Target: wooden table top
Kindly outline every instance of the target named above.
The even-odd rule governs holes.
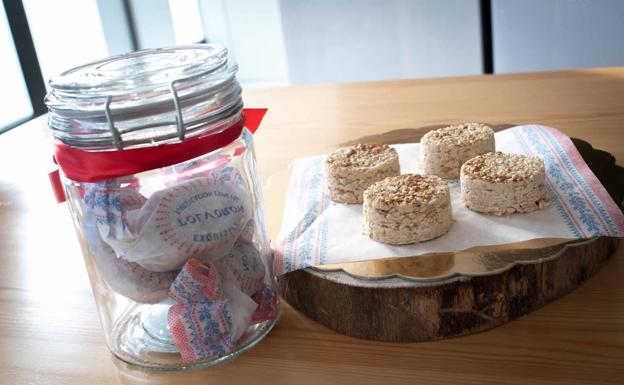
[[[0,384],[244,384],[365,384],[372,383],[483,384],[623,384],[624,376],[624,246],[607,266],[574,292],[521,319],[480,334],[448,340],[410,344],[395,344],[366,341],[345,337],[312,322],[285,304],[277,327],[258,346],[233,361],[210,368],[185,372],[157,373],[134,369],[113,358],[106,347],[78,244],[65,204],[56,205],[45,175],[52,169],[51,150],[44,118],[39,118],[0,136],[0,325]],[[538,123],[556,127],[571,136],[581,138],[615,155],[619,164],[624,164],[624,67],[560,72],[292,87],[245,91],[246,105],[271,109],[256,137],[257,156],[263,181],[298,156],[322,152],[351,138],[396,129],[466,121],[498,123]]]

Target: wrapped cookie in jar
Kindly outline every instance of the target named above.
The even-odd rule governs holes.
[[[68,70],[50,81],[51,91],[45,100],[49,110],[49,126],[55,141],[55,159],[60,169],[60,179],[80,241],[102,324],[110,350],[121,360],[147,368],[160,369],[179,369],[210,365],[230,358],[251,347],[267,334],[276,322],[279,311],[272,265],[272,255],[264,219],[261,191],[256,173],[252,134],[266,110],[243,110],[241,88],[235,77],[237,66],[228,60],[227,49],[216,45],[194,45],[141,51],[113,57]]]

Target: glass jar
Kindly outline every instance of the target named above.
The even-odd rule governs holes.
[[[216,45],[194,45],[171,48],[148,50],[112,57],[66,71],[50,81],[51,90],[46,99],[49,112],[49,125],[55,140],[55,157],[61,171],[61,180],[82,249],[108,346],[117,357],[129,363],[152,369],[179,369],[213,364],[233,357],[257,343],[275,324],[279,311],[272,265],[272,256],[264,219],[262,197],[256,170],[249,114],[243,107],[240,87],[235,77],[237,67],[228,58],[226,49]]]

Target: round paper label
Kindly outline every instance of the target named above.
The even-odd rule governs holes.
[[[162,240],[172,247],[183,251],[189,255],[196,255],[216,248],[226,242],[236,238],[241,231],[244,220],[248,217],[247,206],[239,193],[227,185],[213,183],[203,178],[190,181],[169,189],[162,198],[156,210],[153,220],[156,228]]]

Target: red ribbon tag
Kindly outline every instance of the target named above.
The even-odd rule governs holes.
[[[109,151],[86,151],[68,146],[56,140],[54,159],[67,178],[80,182],[96,182],[134,174],[180,163],[208,153],[228,145],[238,138],[245,126],[253,133],[257,130],[268,109],[243,109],[243,116],[240,121],[218,133],[205,135],[179,143],[143,148]],[[58,203],[65,201],[65,197],[59,175],[59,171],[55,170],[48,176]]]

